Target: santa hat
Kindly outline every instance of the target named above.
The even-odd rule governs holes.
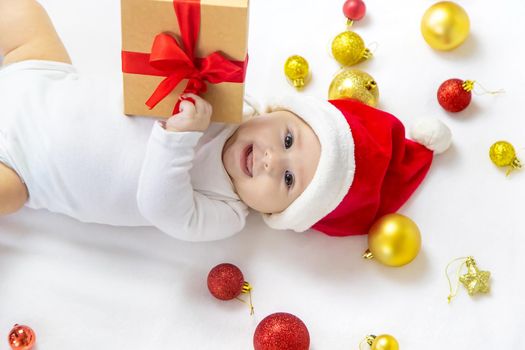
[[[276,101],[267,107],[267,112],[285,110],[292,112],[304,120],[315,132],[321,144],[321,154],[315,175],[305,190],[290,206],[280,213],[263,214],[264,221],[271,227],[278,229],[290,229],[300,232],[313,228],[329,235],[338,236],[365,234],[378,217],[398,210],[412,194],[424,178],[432,162],[433,154],[445,151],[451,143],[451,132],[443,123],[436,119],[427,118],[416,123],[412,131],[413,141],[405,138],[405,130],[401,122],[393,115],[366,105],[354,100],[339,100],[323,101],[312,97],[302,96],[287,96]]]

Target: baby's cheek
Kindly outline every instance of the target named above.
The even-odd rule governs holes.
[[[264,179],[251,179],[249,180],[237,185],[237,190],[240,197],[243,202],[250,207],[260,212],[274,212],[276,208],[275,199],[277,195],[275,187],[269,182]]]

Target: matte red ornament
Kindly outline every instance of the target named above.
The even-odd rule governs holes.
[[[473,86],[474,82],[468,80],[464,81],[460,79],[449,79],[442,83],[439,88],[437,92],[437,98],[440,105],[446,110],[450,112],[459,112],[463,110],[470,104],[472,95],[471,93]]]
[[[310,338],[308,330],[304,323],[297,317],[291,314],[282,312],[272,314],[263,319],[258,325],[255,331],[253,341],[255,350],[308,350],[310,345]]]
[[[348,0],[344,3],[343,8],[343,12],[346,17],[351,21],[355,21],[359,20],[363,18],[366,12],[366,7],[363,1],[361,0]]]
[[[209,272],[207,280],[208,289],[213,296],[221,300],[230,300],[235,298],[241,294],[244,283],[244,277],[240,269],[235,265],[228,263],[224,263],[216,266]]]
[[[36,342],[36,336],[33,330],[29,326],[15,324],[13,328],[10,332],[8,338],[9,344],[12,350],[31,350]]]

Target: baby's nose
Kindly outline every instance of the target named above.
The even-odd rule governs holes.
[[[271,166],[270,164],[272,160],[272,156],[270,152],[267,149],[264,154],[264,166],[265,170],[269,171]]]

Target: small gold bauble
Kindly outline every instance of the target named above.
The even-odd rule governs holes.
[[[447,1],[443,1],[432,5],[424,14],[421,21],[421,32],[425,40],[432,48],[445,51],[454,49],[465,41],[469,34],[470,27],[470,23],[468,15],[462,7],[453,2]]]
[[[494,164],[500,167],[508,166],[512,164],[512,163],[516,157],[515,149],[509,142],[503,141],[498,141],[491,146],[489,153],[490,158]]]
[[[332,53],[335,59],[343,66],[350,66],[360,62],[369,58],[372,56],[371,52],[366,48],[363,40],[357,33],[350,31],[345,31],[335,37],[332,42]]]
[[[512,170],[521,168],[521,163],[517,157],[514,147],[509,142],[505,141],[498,141],[492,145],[489,151],[489,156],[491,160],[496,166],[501,167],[510,167],[507,173],[507,176]]]
[[[387,334],[382,334],[384,335],[375,336],[371,336],[367,337],[367,341],[371,346],[371,350],[399,350],[399,345],[396,339],[392,336]]]
[[[307,60],[301,56],[297,55],[293,55],[288,58],[285,63],[284,67],[284,71],[285,75],[289,80],[292,84],[292,85],[298,89],[303,88],[307,82],[307,78],[309,77],[309,66]]]
[[[395,213],[386,215],[378,219],[371,227],[368,234],[368,242],[369,248],[363,257],[368,258],[374,258],[385,265],[397,267],[410,263],[419,253],[421,245],[421,237],[419,229],[415,223],[409,218],[400,214]]]
[[[363,103],[376,108],[379,97],[379,92],[377,84],[373,77],[362,71],[355,69],[344,69],[335,76],[332,81],[329,88],[329,94],[328,92],[329,99],[341,99],[346,98],[359,100]]]

